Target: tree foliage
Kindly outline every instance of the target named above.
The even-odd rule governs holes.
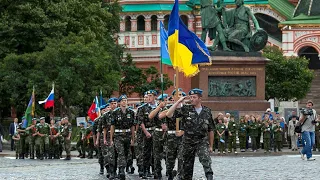
[[[118,32],[120,20],[119,13],[122,9],[118,3],[108,3],[102,4],[100,0],[45,0],[41,1],[25,0],[0,0],[0,107],[8,112],[11,106],[15,106],[20,115],[24,112],[32,91],[32,86],[35,86],[36,92],[36,101],[45,99],[51,89],[52,82],[55,82],[55,91],[56,103],[58,98],[62,97],[63,101],[63,105],[69,109],[73,107],[80,109],[80,115],[85,115],[87,110],[95,95],[102,89],[105,95],[109,95],[118,88],[118,83],[121,76],[121,68],[120,64],[123,52],[123,48],[116,44],[116,37],[113,35]],[[36,108],[39,110],[38,115],[44,115],[40,108]]]
[[[128,94],[129,95],[133,93],[138,93],[141,98],[147,90],[153,89],[158,90],[156,91],[161,92],[161,75],[158,70],[153,66],[148,67],[150,68],[142,69],[138,68],[133,61],[131,55],[129,54],[128,53],[125,59],[121,64],[122,68],[122,78],[119,85],[119,92],[124,94]],[[173,85],[173,83],[169,78],[167,74],[163,74],[163,90],[167,90],[169,87]]]
[[[274,98],[278,98],[280,100],[299,100],[305,97],[310,89],[313,78],[313,71],[308,68],[309,61],[303,57],[284,57],[282,51],[275,47],[265,47],[263,55],[271,60],[266,64],[266,99]]]

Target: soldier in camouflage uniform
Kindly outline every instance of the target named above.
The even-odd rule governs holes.
[[[27,128],[23,127],[23,122],[26,120],[23,116],[22,121],[18,126],[17,131],[18,132],[20,136],[19,145],[19,150],[20,154],[19,155],[19,159],[24,159],[25,155],[28,153],[26,147],[27,144],[26,143],[27,133],[25,129]]]
[[[59,146],[58,144],[59,154],[60,155],[59,158],[62,158],[63,146],[64,142],[63,139],[63,135],[62,137],[61,133],[63,126],[61,125],[61,121],[57,121],[57,126],[59,134],[58,138]]]
[[[184,134],[183,139],[183,170],[181,179],[186,180],[192,180],[194,163],[196,152],[199,157],[199,161],[203,166],[207,180],[213,180],[213,172],[211,166],[211,158],[208,152],[212,152],[213,141],[214,139],[214,134],[213,130],[215,129],[212,117],[211,110],[201,104],[202,90],[198,89],[193,89],[189,91],[191,103],[190,105],[184,105],[178,110],[176,110],[180,113],[176,116],[182,118],[181,130]],[[173,105],[169,109],[167,113],[167,117],[172,118],[173,115],[178,105],[184,101],[185,97],[182,97]]]
[[[86,130],[85,139],[86,137],[85,144],[86,146],[85,147],[88,153],[88,159],[93,159],[94,144],[93,143],[92,128],[93,128],[92,125],[93,122],[90,119],[88,122],[88,128],[87,126]]]
[[[277,122],[275,126],[273,127],[274,137],[274,141],[275,143],[274,148],[274,152],[276,152],[277,148],[280,153],[281,151],[282,135],[282,132],[283,130],[280,125],[280,122]]]
[[[20,149],[19,145],[20,146],[19,142],[20,144],[20,136],[18,132],[14,133],[16,134],[13,134],[12,138],[15,142],[15,147],[16,155],[16,159],[18,159],[20,154],[21,154]]]
[[[239,140],[240,150],[241,152],[245,152],[246,146],[246,139],[248,126],[243,117],[242,119],[241,117],[240,121],[238,133]]]
[[[141,178],[145,179],[152,176],[150,172],[150,167],[154,166],[153,165],[153,155],[152,148],[153,150],[152,132],[153,134],[155,124],[153,119],[150,120],[148,116],[149,116],[150,112],[155,109],[158,106],[155,102],[155,97],[157,94],[157,92],[153,90],[149,90],[148,92],[147,90],[148,100],[148,104],[145,105],[140,107],[138,112],[137,114],[138,122],[139,122],[143,132],[145,135],[143,142],[143,162],[144,168],[143,177]]]
[[[270,126],[268,121],[264,121],[264,123],[261,129],[261,130],[263,133],[263,139],[264,149],[264,153],[270,152],[270,145],[271,133],[272,129],[271,126]]]
[[[166,136],[167,125],[164,123],[163,118],[160,119],[158,115],[162,111],[163,111],[166,106],[168,94],[162,94],[158,97],[158,101],[161,103],[149,114],[149,119],[154,121],[155,126],[155,130],[152,135],[153,137],[153,146],[154,166],[155,171],[154,178],[155,179],[162,179],[162,175],[161,171],[162,169],[161,165],[161,161],[163,157],[162,155],[164,151],[165,142]]]
[[[142,109],[140,108],[148,104],[147,103],[143,103],[137,108],[136,117],[135,116],[136,122],[136,142],[135,153],[137,162],[139,177],[141,178],[143,175],[144,168],[143,165],[143,140],[145,136],[145,135],[142,131],[141,127],[140,126],[139,119],[137,115],[142,113],[138,111],[141,111]],[[148,102],[148,96],[145,92],[144,98],[144,102]]]
[[[45,118],[43,117],[40,118],[40,123],[38,123],[36,127],[37,127],[37,131],[38,139],[36,140],[40,141],[37,143],[37,149],[39,149],[39,152],[40,160],[43,160],[45,155],[45,157],[47,157],[47,153],[49,149],[49,138],[50,128],[48,124],[46,123],[45,122]]]
[[[60,159],[59,144],[58,138],[60,134],[59,130],[55,123],[55,120],[51,119],[50,124],[50,129],[49,146],[49,159],[53,159],[52,158],[56,159]]]
[[[174,176],[174,174],[173,167],[174,169],[176,159],[178,159],[178,175],[179,177],[182,171],[182,135],[180,129],[181,124],[179,118],[176,118],[177,114],[175,113],[179,111],[175,111],[172,118],[165,117],[168,110],[172,105],[172,104],[166,106],[164,111],[159,114],[159,119],[162,119],[164,116],[164,123],[166,124],[167,128],[167,139],[166,164],[166,168],[168,175],[168,180],[173,180]],[[182,97],[187,95],[179,88],[178,91],[178,98]],[[172,91],[172,96],[175,96],[176,90]],[[178,105],[178,107],[182,107],[182,103],[181,105]],[[176,123],[178,123],[178,127],[177,125]]]
[[[64,142],[64,146],[66,153],[66,158],[63,160],[71,160],[71,142],[72,126],[70,122],[69,124],[68,117],[65,117],[64,120],[63,127],[61,133],[61,134],[63,137]]]
[[[234,153],[237,154],[237,146],[236,142],[237,128],[238,130],[237,123],[235,121],[233,115],[232,117],[231,115],[230,120],[228,124],[229,137],[228,142],[228,153],[231,153],[232,151],[232,149],[234,149]]]
[[[117,163],[119,170],[120,179],[123,180],[125,179],[125,169],[127,165],[127,161],[128,159],[132,160],[132,156],[130,146],[134,146],[134,112],[131,108],[127,107],[127,99],[126,95],[122,95],[118,98],[118,102],[120,105],[120,107],[115,109],[112,113],[110,118],[111,118],[110,142],[111,146],[115,145],[115,150],[116,150],[118,154]],[[115,159],[112,159],[112,162],[115,162]]]
[[[28,131],[29,137],[29,145],[30,155],[30,159],[34,159],[35,149],[35,141],[37,137],[36,126],[37,122],[37,118],[33,118],[32,120],[32,124],[28,127],[25,129]],[[37,155],[39,153],[38,151]]]
[[[80,130],[78,132],[77,136],[77,140],[76,149],[77,149],[79,153],[78,157],[83,158],[85,158],[85,149],[84,145],[85,137],[84,139],[85,135],[85,131],[84,124],[85,124],[84,122],[80,122],[79,124],[80,126]]]

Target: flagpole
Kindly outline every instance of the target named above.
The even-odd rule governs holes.
[[[52,116],[53,114],[53,119],[54,121],[55,111],[54,113],[55,109],[55,106],[53,102],[53,109]],[[52,85],[53,87],[53,94],[54,92],[54,81]],[[54,103],[54,98],[53,101]]]
[[[175,70],[175,90],[176,94],[175,92],[175,97],[172,98],[176,99],[177,102],[179,97],[178,95],[180,93],[178,92],[179,86],[179,72],[177,67]],[[176,132],[178,132],[180,130],[179,125],[179,123],[180,119],[178,118],[176,118]]]
[[[162,55],[162,49],[160,46],[160,66],[161,80],[161,94],[163,100],[164,83],[163,80],[163,70]]]

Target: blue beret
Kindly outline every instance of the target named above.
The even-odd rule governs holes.
[[[83,122],[78,123],[81,125],[81,124],[84,125],[86,123]]]
[[[105,105],[101,105],[103,106],[100,106],[100,110],[104,109],[108,106]]]
[[[108,101],[108,103],[115,102],[119,101],[118,100],[117,98],[113,97],[114,98],[110,98]]]
[[[197,88],[193,88],[195,89],[190,90],[188,94],[191,95],[197,94],[202,95],[203,90]]]
[[[184,92],[182,92],[182,96],[186,96],[186,93]]]
[[[144,95],[148,95],[148,91],[147,90],[144,94]]]
[[[157,95],[157,91],[153,90],[150,90],[145,93],[147,94],[152,94],[156,96]]]
[[[167,99],[171,101],[172,99],[173,101],[173,96],[171,96]]]
[[[111,105],[108,103],[104,106],[109,107]]]
[[[125,95],[121,95],[120,97],[119,95],[118,102],[119,102],[124,99],[127,99],[127,96]]]
[[[163,100],[163,99],[168,97],[168,94],[162,94],[158,96],[157,100]]]

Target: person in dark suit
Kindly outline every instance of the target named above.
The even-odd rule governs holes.
[[[18,127],[18,118],[14,118],[14,122],[10,124],[9,131],[9,135],[11,139],[11,151],[15,150],[14,149],[14,141],[12,137],[16,132]]]

